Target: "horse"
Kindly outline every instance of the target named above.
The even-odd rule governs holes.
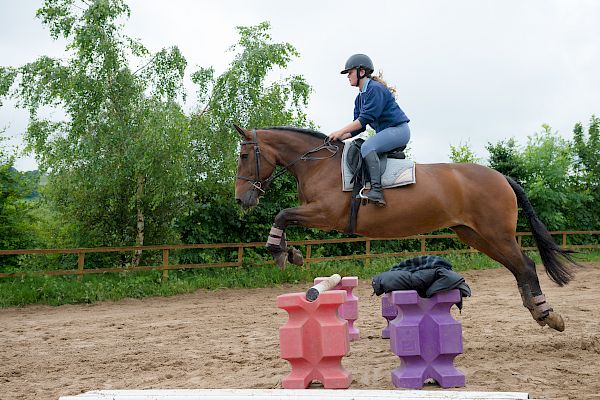
[[[541,290],[534,262],[523,252],[516,239],[516,231],[518,207],[525,213],[544,266],[550,279],[561,287],[573,279],[573,266],[579,266],[570,255],[574,251],[558,247],[535,211],[522,187],[510,178],[490,168],[476,164],[440,163],[436,164],[416,164],[416,183],[385,191],[387,207],[368,205],[360,207],[354,233],[367,237],[396,238],[426,233],[437,229],[448,228],[455,232],[462,242],[478,250],[504,266],[514,275],[523,303],[540,326],[547,326],[562,332],[565,327],[562,316],[550,306]],[[255,207],[273,179],[287,171],[296,177],[300,206],[281,210],[275,217],[267,245],[280,268],[284,268],[287,260],[297,265],[303,265],[302,254],[296,249],[286,246],[285,229],[292,225],[345,232],[352,200],[352,193],[342,191],[341,166],[341,149],[345,143],[331,140],[324,134],[313,130],[291,127],[277,127],[247,130],[234,125],[241,138],[235,189],[235,198],[238,205],[245,209]],[[276,166],[283,167],[275,174]]]

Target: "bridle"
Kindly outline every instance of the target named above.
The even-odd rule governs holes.
[[[237,179],[249,181],[255,190],[264,193],[269,184],[275,179],[285,173],[291,167],[300,161],[322,160],[331,158],[337,154],[339,147],[331,142],[329,138],[324,139],[324,143],[306,152],[293,161],[286,165],[278,172],[263,180],[260,179],[260,160],[261,154],[259,144],[257,138],[257,134],[256,129],[252,129],[252,140],[241,142],[241,146],[248,145],[254,145],[255,165],[255,178],[237,175]],[[323,157],[311,157],[309,155],[324,149],[329,151],[330,155]],[[269,160],[264,156],[262,157],[275,168],[276,163]]]

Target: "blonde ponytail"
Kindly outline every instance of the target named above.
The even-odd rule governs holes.
[[[383,73],[380,69],[376,75],[370,77],[371,79],[384,85],[391,93],[394,98],[396,98],[397,94],[397,90],[394,86],[390,86],[383,78]]]

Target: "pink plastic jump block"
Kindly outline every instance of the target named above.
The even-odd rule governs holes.
[[[341,281],[331,290],[345,290],[347,294],[345,302],[340,306],[338,311],[341,318],[343,318],[348,321],[349,337],[351,342],[359,339],[360,335],[359,329],[354,326],[354,324],[358,317],[358,297],[353,294],[353,289],[358,286],[358,277],[342,277]],[[315,285],[328,278],[318,277],[313,280]]]
[[[305,299],[305,293],[294,293],[277,296],[277,306],[288,312],[289,320],[279,329],[281,358],[287,360],[290,364],[293,371],[282,380],[282,387],[286,389],[299,389],[308,388],[313,380],[318,380],[327,389],[340,389],[349,387],[352,380],[351,373],[344,369],[341,364],[342,357],[348,354],[349,348],[349,340],[347,322],[339,317],[337,310],[346,300],[346,291],[340,290],[331,290],[320,294],[317,300],[310,302]]]
[[[426,379],[433,378],[442,388],[465,386],[465,375],[453,366],[454,358],[463,352],[461,323],[453,318],[450,312],[451,307],[460,300],[460,293],[458,289],[439,293],[430,298],[420,298],[415,290],[393,291],[391,297],[391,302],[397,306],[398,315],[390,324],[390,345],[392,352],[401,358],[401,366],[392,371],[392,382],[396,387],[409,388],[422,388]]]

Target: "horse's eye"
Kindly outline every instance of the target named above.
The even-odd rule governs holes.
[[[248,159],[248,154],[241,154],[241,159]]]

